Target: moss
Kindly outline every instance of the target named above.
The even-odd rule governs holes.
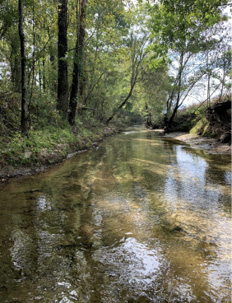
[[[207,117],[204,117],[202,118],[196,122],[196,123],[192,129],[191,128],[190,133],[196,135],[196,134],[200,135],[203,134],[203,133],[206,126],[207,128],[208,122],[206,118]]]

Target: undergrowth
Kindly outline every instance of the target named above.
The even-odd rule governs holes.
[[[20,132],[16,132],[10,136],[0,136],[0,168],[9,165],[16,167],[21,165],[26,166],[34,165],[39,166],[42,164],[52,164],[61,160],[70,153],[91,147],[94,141],[100,141],[105,135],[104,125],[97,125],[95,128],[81,125],[73,129],[68,125],[64,128],[52,126],[43,129],[30,131],[28,138],[22,136]]]
[[[47,93],[34,92],[33,97],[28,105],[29,110],[28,123],[29,128],[28,137],[22,136],[20,130],[20,94],[9,90],[6,92],[0,91],[0,169],[10,166],[14,168],[20,167],[48,165],[62,161],[68,154],[84,149],[90,148],[95,141],[102,140],[104,136],[109,135],[119,128],[118,126],[107,127],[101,122],[90,112],[86,112],[81,115],[78,115],[75,127],[71,127],[66,120],[61,117],[56,109],[56,99]]]

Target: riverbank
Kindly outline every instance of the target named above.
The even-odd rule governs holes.
[[[106,138],[122,131],[122,127],[114,125],[106,126],[101,125],[90,130],[85,129],[78,133],[65,130],[59,130],[54,131],[32,132],[30,138],[23,138],[19,135],[12,138],[1,138],[0,161],[0,183],[7,182],[9,179],[28,175],[33,175],[45,171],[51,167],[79,153],[89,150],[97,148],[100,143]]]
[[[230,155],[231,153],[231,145],[227,144],[220,143],[217,139],[205,137],[203,137],[199,135],[195,135],[185,132],[175,132],[171,133],[168,133],[164,135],[165,138],[169,138],[171,139],[180,141],[190,145],[192,148],[196,148],[204,151],[209,154],[225,154]]]
[[[22,145],[20,150],[16,148],[13,152],[10,148],[1,151],[0,168],[0,183],[7,182],[9,179],[28,175],[33,175],[45,171],[55,165],[79,153],[94,149],[106,138],[122,131],[122,128],[114,125],[97,128],[88,133],[74,136],[74,139],[69,138],[69,141],[66,140],[63,144],[58,140],[54,140],[51,146],[46,142],[47,146],[46,148],[42,147],[36,149],[32,146],[30,147],[26,145],[23,150]],[[151,130],[163,137],[171,140],[175,140],[189,144],[192,148],[196,148],[204,151],[209,154],[222,154],[231,155],[231,146],[227,144],[223,144],[212,138],[208,138],[197,135],[190,134],[186,132],[175,132],[163,134],[163,130],[158,129],[156,130]]]
[[[56,166],[46,172],[30,177],[23,177],[0,185],[0,302],[77,302],[81,303],[100,302],[132,302],[142,303],[161,302],[230,302],[230,268],[231,236],[230,165],[224,158],[217,155],[204,156],[203,152],[193,151],[186,145],[169,138],[159,138],[156,133],[138,126],[105,140],[97,150],[79,155]]]

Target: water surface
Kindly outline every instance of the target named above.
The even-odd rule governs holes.
[[[231,260],[231,197],[230,190],[231,178],[229,157],[225,156],[207,155],[202,152],[157,136],[154,132],[138,129],[132,129],[105,141],[98,149],[78,155],[51,169],[45,173],[12,181],[6,185],[1,185],[0,198],[0,302],[13,302],[105,303],[188,302],[230,302],[231,288],[230,274]]]

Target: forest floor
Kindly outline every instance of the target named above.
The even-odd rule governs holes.
[[[168,133],[163,136],[166,138],[168,138],[180,141],[190,145],[193,148],[195,148],[206,151],[206,153],[211,154],[231,154],[231,145],[227,144],[220,143],[217,139],[206,137],[201,136],[199,135],[195,135],[185,132],[171,132],[173,133]],[[157,132],[163,132],[160,130],[154,130]]]

